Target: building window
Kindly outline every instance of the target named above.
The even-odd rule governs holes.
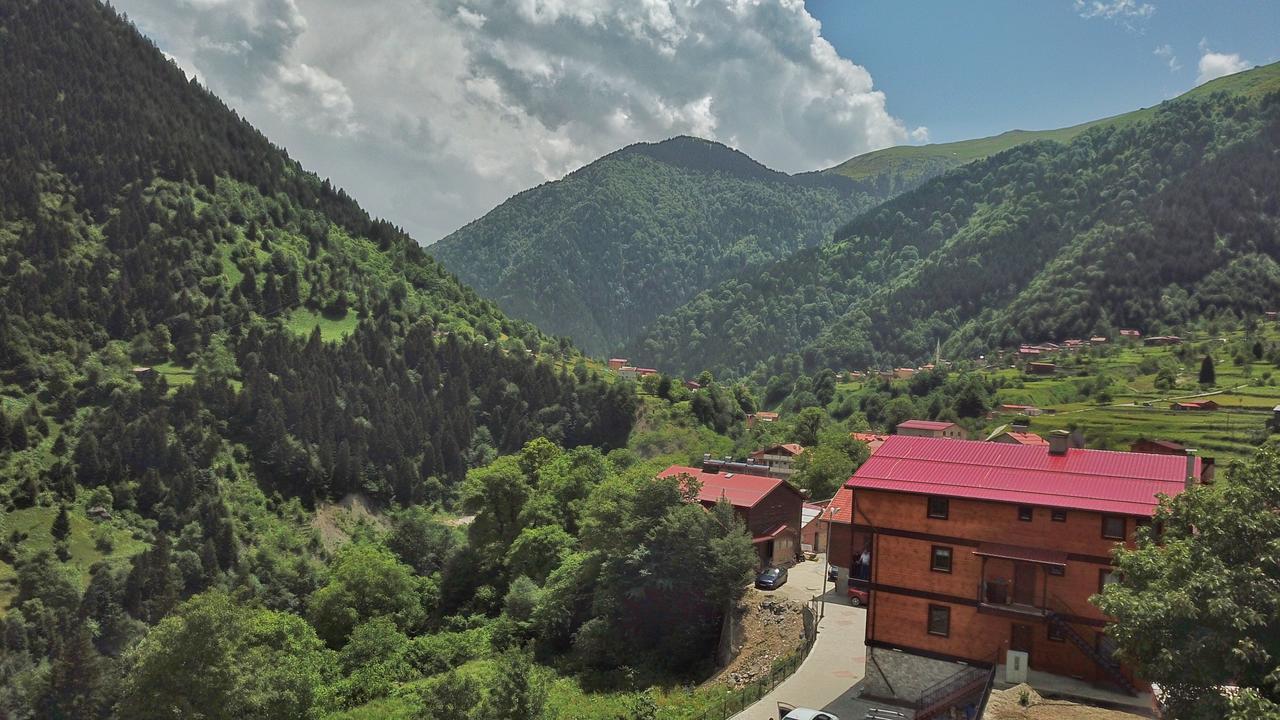
[[[950,620],[950,608],[946,606],[936,605],[928,605],[928,625],[927,630],[929,634],[945,637],[949,636]]]
[[[1066,637],[1060,628],[1056,623],[1050,622],[1047,627],[1047,634],[1048,640],[1056,642],[1065,642]]]
[[[928,497],[928,503],[927,514],[929,518],[942,519],[947,519],[949,512],[949,499],[940,497]]]
[[[1067,511],[1064,509],[1053,509],[1051,512],[1051,520],[1055,522],[1066,522],[1067,516]]]
[[[952,570],[952,548],[941,546],[932,546],[931,570],[937,572],[950,573]]]
[[[1031,506],[1018,506],[1018,518],[1020,521],[1029,522],[1033,520],[1034,514],[1034,508]]]
[[[1119,576],[1115,571],[1108,569],[1100,569],[1099,572],[1098,593],[1101,594],[1108,585],[1119,581]]]
[[[1058,576],[1060,577],[1065,575],[1065,566],[1059,565],[1047,565],[1047,571],[1049,575],[1054,576]]]
[[[1120,516],[1102,516],[1102,537],[1108,539],[1123,540],[1125,536],[1126,525],[1125,518]]]

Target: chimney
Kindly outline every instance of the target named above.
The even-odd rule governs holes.
[[[1195,485],[1198,479],[1195,472],[1196,449],[1187,448],[1186,454],[1185,490],[1190,491]]]
[[[1066,455],[1070,441],[1070,434],[1068,431],[1059,429],[1049,433],[1049,454],[1054,455]]]

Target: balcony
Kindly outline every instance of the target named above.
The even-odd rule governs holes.
[[[1006,545],[983,544],[973,553],[982,558],[981,578],[977,588],[978,612],[1020,619],[1044,619],[1048,614],[1048,600],[1047,583],[1050,568],[1065,566],[1066,553]]]

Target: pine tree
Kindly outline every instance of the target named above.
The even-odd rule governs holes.
[[[70,533],[70,525],[69,518],[66,506],[62,505],[51,526],[51,534],[54,539],[59,542],[65,541]]]
[[[1206,355],[1202,361],[1199,373],[1199,383],[1202,385],[1213,385],[1216,381],[1216,371],[1212,356]]]

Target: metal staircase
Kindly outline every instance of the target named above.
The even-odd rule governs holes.
[[[1102,669],[1110,680],[1126,692],[1135,696],[1139,694],[1138,690],[1123,673],[1119,664],[1107,653],[1101,652],[1080,635],[1070,623],[1060,614],[1051,610],[1047,614],[1048,620],[1058,631]]]

